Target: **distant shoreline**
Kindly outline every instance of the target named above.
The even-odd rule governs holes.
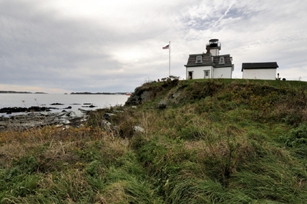
[[[0,91],[0,93],[15,94],[47,94],[43,92],[36,92],[32,93],[34,92],[19,91]]]
[[[126,95],[131,93],[129,92],[99,92],[95,93],[89,92],[73,92],[69,94],[72,95]],[[19,91],[0,91],[0,94],[47,94],[49,93],[39,92],[35,92]],[[66,94],[68,93],[63,93]]]
[[[127,92],[113,92],[115,93],[111,92],[99,92],[95,93],[87,92],[73,92],[69,94],[73,95],[80,94],[86,95],[90,94],[97,95],[127,95]]]

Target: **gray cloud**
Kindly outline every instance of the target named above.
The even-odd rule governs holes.
[[[133,4],[117,0],[108,4],[99,1],[91,0],[86,4],[82,1],[75,1],[73,6],[60,1],[49,2],[33,0],[26,1],[14,0],[1,0],[0,5],[0,64],[0,87],[39,87],[44,90],[83,91],[131,91],[136,87],[148,80],[155,80],[168,75],[168,51],[161,48],[172,40],[172,67],[171,74],[185,78],[185,65],[189,54],[204,52],[206,44],[210,38],[219,38],[222,43],[222,53],[232,54],[234,60],[235,68],[234,76],[240,79],[242,75],[240,71],[242,62],[259,61],[277,61],[280,66],[279,72],[293,79],[307,80],[307,67],[304,61],[307,52],[306,45],[307,39],[306,28],[301,25],[307,24],[307,17],[300,1],[256,1],[252,2],[223,0],[216,2],[204,0],[159,2],[144,1]]]
[[[0,6],[1,10],[1,27],[6,32],[1,32],[0,37],[0,44],[1,68],[2,72],[1,77],[1,83],[25,84],[29,84],[33,85],[38,84],[59,88],[64,87],[66,83],[77,85],[80,80],[85,79],[87,75],[102,67],[105,70],[118,68],[119,63],[111,58],[104,49],[104,46],[109,46],[109,42],[116,39],[113,33],[100,27],[98,28],[89,22],[62,20],[56,19],[56,15],[45,14],[37,10],[33,9],[33,5],[2,2]],[[75,87],[68,86],[69,90]]]

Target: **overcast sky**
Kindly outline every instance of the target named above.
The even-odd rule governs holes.
[[[50,93],[58,93],[82,91],[99,92],[133,91],[137,87],[148,81],[169,76],[169,51],[161,49],[171,41],[171,74],[185,79],[185,67],[189,54],[194,54],[206,52],[205,46],[211,38],[218,38],[222,45],[221,54],[230,54],[233,58],[234,67],[233,78],[242,78],[241,66],[243,62],[277,62],[279,66],[277,71],[282,79],[307,81],[307,2],[300,0],[256,0],[252,1],[232,0],[116,0],[109,1],[89,0],[0,0],[0,90],[31,91],[42,91]]]

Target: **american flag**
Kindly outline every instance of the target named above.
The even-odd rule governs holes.
[[[161,48],[164,49],[169,49],[169,44],[163,47]]]

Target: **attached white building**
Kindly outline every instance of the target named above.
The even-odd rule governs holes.
[[[189,79],[215,78],[232,78],[232,73],[234,69],[234,65],[232,63],[232,58],[229,54],[223,55],[219,55],[219,50],[221,49],[221,45],[217,39],[211,39],[206,46],[207,53],[195,54],[190,54],[188,60],[187,65],[183,65],[186,67],[186,78]]]
[[[241,71],[243,72],[243,78],[246,79],[258,79],[271,80],[275,80],[276,78],[276,73],[278,66],[276,62],[262,62],[258,63],[242,63],[242,67]]]

